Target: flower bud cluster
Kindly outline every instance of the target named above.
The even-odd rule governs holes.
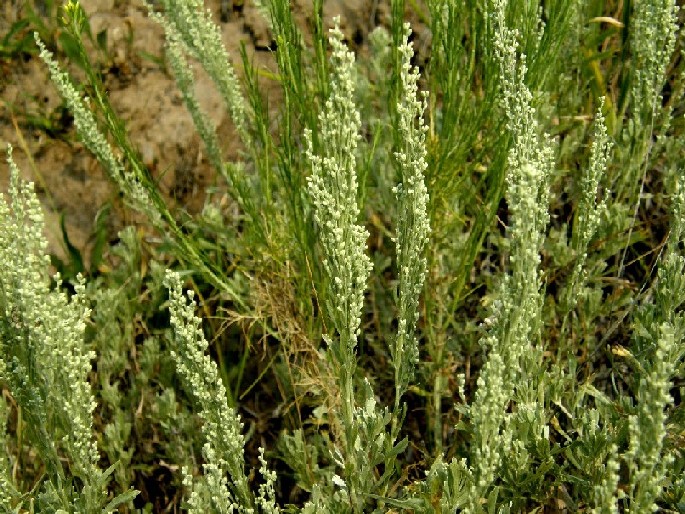
[[[247,140],[246,123],[246,109],[244,97],[236,73],[232,66],[230,57],[223,44],[219,28],[212,20],[212,13],[204,7],[202,0],[161,0],[161,4],[164,9],[164,15],[155,17],[164,27],[168,35],[172,34],[179,39],[190,54],[202,65],[217,87],[236,127],[243,140]]]
[[[370,259],[366,254],[366,241],[368,234],[364,227],[357,223],[360,212],[357,200],[358,190],[356,167],[356,152],[359,136],[360,116],[354,102],[354,54],[347,49],[343,42],[343,35],[337,24],[331,31],[330,43],[332,47],[330,94],[320,115],[319,152],[315,153],[311,131],[305,131],[306,155],[312,167],[312,173],[307,182],[314,209],[314,218],[319,229],[324,258],[324,267],[330,282],[331,293],[328,299],[331,305],[331,314],[336,329],[340,335],[344,359],[348,364],[353,357],[359,331],[364,292],[367,279],[372,267]]]
[[[399,277],[399,310],[397,335],[391,351],[396,373],[397,401],[413,376],[413,369],[418,359],[418,345],[414,333],[418,316],[419,298],[422,291],[427,266],[425,251],[430,232],[427,208],[429,198],[423,175],[427,169],[425,139],[428,128],[423,118],[423,114],[427,106],[427,92],[418,97],[419,70],[410,64],[414,54],[412,45],[409,41],[410,27],[404,24],[404,42],[399,48],[401,59],[399,102],[397,106],[399,145],[395,155],[401,181],[394,189],[398,205],[397,235],[395,239]]]
[[[151,201],[147,192],[138,179],[132,174],[127,172],[121,162],[114,154],[111,147],[106,138],[100,130],[96,119],[88,105],[89,101],[88,97],[83,98],[71,81],[67,73],[61,70],[57,62],[35,32],[35,39],[40,51],[40,56],[47,66],[53,82],[66,102],[74,118],[74,123],[81,139],[89,150],[93,153],[104,166],[110,177],[124,194],[126,201],[130,202],[133,207],[151,216],[153,220],[158,218],[158,214]]]
[[[673,378],[685,353],[685,346],[682,339],[685,331],[685,317],[682,313],[682,307],[685,303],[685,259],[681,251],[685,229],[685,189],[682,185],[682,177],[677,177],[672,202],[673,221],[667,247],[661,262],[652,298],[642,306],[636,317],[636,329],[633,337],[637,352],[641,354],[638,376],[636,412],[630,416],[628,425],[630,442],[627,454],[630,477],[629,493],[632,512],[653,512],[658,510],[657,500],[662,492],[668,471],[673,466],[674,454],[666,450],[668,411],[674,400],[670,393]]]
[[[641,122],[648,122],[650,116],[654,116],[661,106],[662,88],[675,46],[678,29],[678,13],[680,8],[676,0],[642,0],[635,3],[632,16],[631,39],[631,45],[633,53],[633,80],[631,90],[636,114],[642,118]]]
[[[587,247],[598,229],[601,217],[606,208],[606,200],[597,201],[597,197],[600,181],[606,172],[612,145],[608,135],[602,110],[604,105],[604,99],[602,98],[596,114],[592,146],[589,166],[581,181],[581,198],[577,208],[577,218],[574,224],[572,246],[577,259],[569,282],[569,286],[564,298],[565,308],[568,312],[575,303],[578,292],[585,280],[586,272],[584,268],[587,257]]]
[[[510,273],[504,277],[499,288],[499,300],[494,304],[487,335],[482,339],[482,346],[488,350],[487,360],[480,374],[475,400],[470,410],[475,432],[474,459],[475,497],[485,492],[494,479],[504,456],[512,445],[512,435],[509,429],[511,417],[507,412],[507,406],[512,399],[522,364],[522,358],[531,349],[530,342],[535,339],[539,327],[542,298],[540,291],[539,252],[545,237],[545,228],[549,219],[548,208],[549,184],[553,167],[553,147],[546,135],[541,134],[533,102],[533,96],[525,82],[527,71],[525,55],[518,55],[518,32],[506,26],[505,12],[507,4],[505,0],[492,0],[493,43],[501,84],[501,103],[513,142],[509,152],[506,197],[509,213],[508,237],[511,243]]]
[[[0,194],[0,278],[2,346],[3,376],[16,398],[25,399],[30,403],[22,405],[29,419],[47,420],[48,414],[43,410],[47,404],[55,417],[51,422],[64,427],[64,435],[61,442],[69,458],[72,471],[81,478],[90,498],[101,498],[98,463],[99,456],[92,432],[92,414],[96,406],[88,379],[95,353],[84,347],[85,324],[91,313],[86,300],[84,280],[80,277],[70,300],[62,289],[59,275],[53,276],[56,286],[52,288],[49,273],[50,259],[47,253],[47,241],[43,235],[44,217],[32,184],[20,181],[18,169],[12,158],[12,148],[9,146],[7,160],[10,171],[9,202]],[[57,473],[61,473],[61,469],[53,469]]]
[[[208,345],[201,327],[201,320],[194,315],[193,294],[190,290],[186,298],[182,292],[180,276],[176,273],[167,272],[166,285],[169,290],[169,306],[174,337],[174,346],[171,354],[176,363],[177,370],[184,383],[186,390],[193,396],[201,410],[200,415],[204,423],[202,429],[206,442],[203,448],[207,484],[218,490],[212,489],[213,493],[225,495],[227,491],[218,478],[228,473],[231,478],[232,493],[241,505],[252,505],[252,500],[244,470],[244,440],[240,418],[233,408],[228,406],[226,389],[219,376],[216,364],[206,352]]]

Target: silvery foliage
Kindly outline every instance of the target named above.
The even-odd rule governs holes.
[[[221,93],[243,142],[247,144],[245,101],[237,78],[221,39],[219,29],[212,21],[210,16],[196,3],[178,5],[174,0],[164,2],[165,9],[163,13],[155,11],[152,4],[148,3],[148,15],[164,28],[166,56],[177,85],[194,123],[198,133],[205,144],[205,148],[212,166],[221,174],[233,190],[239,189],[233,170],[224,164],[220,142],[213,122],[201,108],[200,103],[195,93],[195,81],[192,65],[186,57],[187,54],[199,60],[201,65],[208,71]],[[199,31],[204,35],[202,39],[194,39]],[[236,199],[240,202],[244,200],[243,196],[237,195]],[[182,13],[186,18],[178,18]]]
[[[215,512],[251,511],[253,500],[245,474],[243,449],[245,443],[239,416],[234,409],[228,406],[226,389],[219,376],[216,364],[206,352],[208,345],[201,327],[201,320],[194,314],[193,291],[188,291],[187,296],[183,296],[180,275],[168,271],[165,279],[169,292],[169,307],[173,332],[173,347],[171,354],[187,392],[193,396],[200,410],[200,416],[203,421],[202,431],[205,441],[202,451],[204,459],[204,477],[198,484],[194,484],[188,470],[183,468],[184,484],[192,490],[188,503],[193,512]],[[229,485],[227,474],[231,481]]]
[[[366,283],[372,267],[371,262],[365,251],[368,232],[358,222],[360,211],[357,201],[358,187],[356,168],[356,153],[361,122],[359,113],[354,103],[354,56],[343,43],[343,35],[337,24],[331,31],[330,43],[332,48],[331,65],[330,95],[319,117],[318,153],[315,153],[311,130],[305,130],[306,154],[313,170],[307,182],[322,248],[324,269],[329,281],[329,293],[326,298],[328,313],[339,336],[339,341],[328,340],[335,364],[339,366],[339,374],[344,396],[342,400],[346,423],[350,426],[354,401],[352,391],[352,378],[355,366],[355,350],[360,330],[361,314]]]
[[[419,298],[422,291],[427,265],[425,249],[429,239],[430,229],[427,212],[428,192],[424,182],[424,174],[427,168],[425,138],[428,128],[423,117],[427,104],[427,91],[418,96],[419,70],[411,65],[413,54],[413,44],[409,42],[410,28],[408,23],[404,25],[404,42],[399,48],[401,63],[399,101],[397,107],[400,146],[395,155],[401,181],[394,189],[398,206],[397,234],[395,238],[399,284],[398,328],[396,338],[390,349],[395,371],[396,404],[412,379],[415,365],[418,360],[418,343],[415,336],[415,329],[419,313]]]
[[[169,23],[164,24],[166,33],[166,48],[169,63],[175,78],[176,83],[180,90],[200,136],[205,143],[209,159],[216,170],[224,170],[219,141],[211,121],[201,109],[194,91],[195,84],[192,66],[185,58],[179,32],[174,30],[175,26]],[[152,19],[165,20],[161,16],[151,12]]]
[[[37,32],[33,34],[40,51],[40,56],[48,68],[52,81],[65,101],[74,118],[74,123],[81,139],[89,150],[98,158],[124,195],[125,200],[134,208],[148,215],[153,223],[158,222],[160,216],[158,211],[154,208],[146,190],[132,173],[127,172],[123,164],[115,155],[109,143],[100,130],[96,119],[90,109],[88,97],[84,97],[79,93],[66,72],[62,71],[51,53],[40,39]],[[69,3],[64,9],[70,9],[74,16],[81,16],[80,5]]]
[[[604,99],[602,98],[596,114],[589,166],[581,181],[581,197],[577,210],[578,214],[574,226],[572,246],[577,258],[569,283],[569,288],[564,299],[566,311],[570,309],[575,303],[580,289],[583,285],[587,274],[585,267],[588,245],[599,227],[601,218],[606,208],[606,200],[597,201],[597,198],[600,182],[606,171],[612,147],[612,143],[607,133],[605,121],[602,111],[604,104]]]
[[[604,453],[593,456],[600,461],[605,461],[603,475],[599,484],[594,485],[592,493],[594,505],[591,511],[595,514],[614,514],[618,512],[616,500],[619,482],[619,475],[620,465],[618,457],[618,448],[615,443],[604,445]],[[580,423],[579,434],[585,441],[594,441],[607,439],[609,435],[606,424],[601,425],[601,416],[599,411],[593,408],[584,410]]]
[[[274,486],[277,478],[276,472],[269,470],[264,454],[264,448],[259,448],[260,473],[264,481],[259,487],[258,495],[256,501],[262,512],[266,514],[277,514],[281,511],[275,501],[275,490]]]
[[[674,0],[641,0],[635,2],[632,16],[631,39],[631,44],[633,52],[633,80],[631,90],[637,115],[642,118],[641,122],[649,122],[649,118],[654,115],[660,107],[662,98],[661,92],[667,69],[674,51],[678,26],[677,20],[679,8],[678,2]],[[664,120],[669,120],[668,113],[665,113]]]
[[[485,322],[487,333],[480,342],[488,351],[487,360],[477,381],[478,388],[470,412],[475,434],[472,462],[475,480],[472,501],[476,502],[494,480],[503,456],[509,454],[514,444],[511,426],[513,418],[506,413],[507,404],[512,400],[516,382],[519,378],[522,358],[538,335],[542,296],[540,292],[539,251],[544,240],[544,231],[548,221],[548,204],[549,184],[553,167],[553,147],[546,135],[541,135],[531,92],[525,83],[527,69],[525,55],[517,56],[519,32],[507,27],[505,17],[506,1],[496,0],[492,3],[491,21],[493,25],[495,57],[499,65],[501,86],[501,103],[513,141],[509,154],[506,197],[509,210],[508,238],[511,244],[510,271],[502,280],[492,314]]]
[[[219,28],[212,20],[211,12],[205,8],[202,0],[161,0],[161,4],[164,9],[164,16],[154,16],[165,28],[167,35],[173,34],[173,39],[184,47],[202,66],[217,86],[220,94],[243,141],[247,142],[248,138],[247,129],[247,117],[245,107],[245,102],[238,79],[233,68],[230,64],[231,60],[223,44]]]
[[[683,187],[682,170],[678,170],[672,202],[673,221],[667,247],[661,262],[656,283],[653,289],[653,298],[643,305],[637,315],[634,341],[640,354],[633,362],[639,377],[636,391],[637,409],[629,418],[630,445],[626,457],[630,473],[629,502],[631,512],[655,512],[658,508],[656,501],[663,489],[669,468],[673,461],[673,455],[663,451],[666,436],[667,408],[674,402],[669,392],[672,378],[685,351],[683,340],[685,333],[685,321],[680,309],[685,300],[685,260],[679,248],[683,241],[685,222],[685,191]],[[649,142],[656,120],[663,120],[661,135],[666,131],[670,117],[670,110],[661,108],[664,79],[674,51],[678,27],[677,19],[680,6],[673,0],[644,0],[636,3],[631,20],[633,24],[632,39],[634,70],[631,90],[636,120],[647,132]]]
[[[363,510],[368,494],[383,488],[393,474],[395,457],[406,447],[406,441],[395,445],[395,439],[385,431],[392,418],[387,408],[379,409],[371,385],[366,381],[360,396],[360,405],[356,404],[353,381],[356,368],[355,355],[367,278],[371,270],[371,262],[366,253],[367,231],[357,222],[360,212],[357,199],[359,186],[356,174],[356,151],[359,138],[360,116],[354,102],[354,56],[343,43],[343,35],[336,21],[329,40],[332,48],[329,96],[319,117],[318,152],[315,153],[312,133],[305,130],[306,156],[312,168],[308,186],[322,249],[324,269],[329,280],[329,289],[326,295],[326,305],[338,338],[326,337],[342,397],[343,447],[335,450],[334,461],[343,471],[342,476],[335,475],[332,480],[334,489],[329,497],[350,504],[355,511]],[[398,150],[398,159],[403,169],[406,192],[396,191],[403,206],[418,214],[415,220],[405,217],[404,228],[422,223],[421,209],[425,220],[425,204],[428,198],[422,195],[423,154],[420,149],[411,147],[422,143],[423,128],[413,129],[414,119],[422,110],[422,103],[412,104],[412,98],[416,98],[416,76],[407,65],[403,70],[408,103],[400,106],[405,123],[403,137],[409,138],[406,146]],[[406,234],[401,236],[402,263],[413,268],[421,258],[418,253],[425,243],[425,237],[418,233],[416,247],[411,247]],[[416,292],[421,286],[405,284],[407,295]],[[321,499],[315,491],[308,508],[312,509]],[[386,471],[381,477],[374,471],[379,464],[384,464]],[[412,49],[405,43],[401,50],[408,56]],[[405,338],[408,334],[409,324],[405,324]],[[416,320],[408,318],[412,327]],[[418,230],[428,229],[419,225]]]
[[[101,472],[98,467],[99,455],[92,431],[92,416],[96,403],[87,379],[95,353],[84,346],[84,332],[90,312],[85,295],[84,281],[80,279],[74,287],[76,292],[70,299],[60,288],[61,282],[59,274],[51,278],[57,283],[53,289],[49,275],[50,259],[47,253],[47,241],[43,235],[44,217],[32,183],[22,182],[9,146],[7,157],[10,173],[8,199],[0,194],[0,314],[0,343],[2,347],[0,370],[14,397],[22,408],[35,444],[51,478],[56,483],[64,480],[64,473],[47,427],[53,423],[65,429],[60,445],[68,456],[71,472],[82,480],[84,489],[72,500],[82,509],[92,509],[101,505],[105,498]]]
[[[640,354],[633,362],[639,378],[636,391],[637,409],[629,418],[630,445],[626,457],[631,475],[629,492],[631,512],[652,512],[659,510],[656,501],[662,491],[673,460],[673,454],[663,451],[667,432],[668,407],[674,403],[670,391],[677,367],[685,354],[685,316],[681,310],[685,300],[685,260],[680,249],[685,238],[685,191],[681,175],[676,179],[672,211],[673,219],[667,247],[661,262],[652,298],[643,305],[637,315],[634,339],[636,350]]]
[[[367,461],[355,459],[354,450],[357,444],[360,426],[355,403],[353,380],[356,367],[355,350],[360,330],[361,314],[367,279],[372,267],[370,259],[366,254],[367,231],[357,222],[360,212],[357,200],[358,188],[356,169],[356,153],[361,122],[359,113],[354,102],[354,54],[347,49],[336,18],[329,40],[332,50],[331,61],[330,94],[319,117],[319,153],[315,153],[312,132],[305,130],[306,154],[313,170],[307,181],[322,249],[324,269],[329,280],[329,289],[326,301],[328,312],[338,336],[338,340],[327,339],[342,396],[341,403],[345,443],[345,452],[338,457],[338,465],[344,469],[344,477],[349,483],[340,478],[337,484],[354,505],[359,502],[359,488],[364,486],[359,479],[364,474],[358,467],[366,468]]]

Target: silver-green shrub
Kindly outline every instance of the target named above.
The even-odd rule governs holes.
[[[237,206],[230,210],[209,196],[203,215],[196,217],[169,209],[106,97],[99,75],[85,59],[86,18],[77,1],[69,0],[64,11],[65,30],[82,56],[91,97],[88,101],[40,40],[40,53],[74,117],[77,133],[102,163],[129,205],[147,214],[164,245],[150,249],[163,264],[142,258],[143,237],[124,230],[110,257],[121,262],[116,272],[102,271],[86,288],[79,278],[70,297],[60,280],[51,280],[39,204],[10,159],[10,204],[0,203],[1,381],[19,408],[0,406],[0,431],[13,427],[20,408],[31,437],[1,437],[0,508],[17,511],[35,500],[38,510],[88,512],[138,508],[124,490],[137,463],[130,435],[148,421],[164,439],[153,457],[181,467],[169,481],[187,494],[180,507],[194,512],[390,512],[525,512],[549,508],[604,513],[674,510],[685,501],[682,407],[677,401],[683,368],[683,200],[678,130],[669,117],[680,110],[681,72],[669,68],[677,31],[675,2],[635,1],[628,29],[588,2],[428,2],[430,34],[413,34],[404,22],[404,2],[392,0],[388,25],[373,36],[371,66],[359,65],[339,25],[324,31],[323,1],[315,0],[310,28],[300,25],[286,0],[257,3],[273,34],[278,72],[260,75],[244,52],[242,79],[221,42],[221,32],[200,0],[149,2],[149,12],[165,29],[167,61],[206,148],[206,156]],[[228,156],[194,93],[193,65],[203,66],[216,85],[241,139],[241,155]],[[47,475],[32,493],[15,481],[12,466],[31,446]],[[264,384],[283,396],[269,417],[240,403]],[[663,251],[647,252],[635,243],[659,245],[662,206],[670,202],[672,220]],[[96,420],[106,428],[99,448],[113,466],[102,472],[92,422],[95,397],[102,401]],[[271,110],[258,81],[276,79],[284,102]],[[169,318],[156,318],[146,327],[137,310],[158,310],[166,297],[147,303],[167,290]],[[182,292],[185,284],[198,293],[204,313],[228,313],[229,320],[206,319],[207,333],[196,313],[195,294]],[[222,338],[216,324],[237,325],[242,339]],[[271,449],[267,419],[278,418],[279,442]],[[658,208],[638,219],[635,200]],[[652,261],[650,265],[625,260],[629,249]],[[150,388],[154,367],[165,368],[166,378]],[[83,345],[86,324],[100,331]],[[566,178],[587,161],[579,180]],[[170,385],[179,378],[185,395]],[[118,391],[131,379],[131,391]]]
[[[90,100],[79,93],[73,84],[68,74],[61,70],[53,55],[39,38],[38,33],[34,33],[36,43],[40,50],[40,56],[47,66],[53,82],[66,102],[74,117],[74,123],[82,140],[86,146],[98,159],[106,169],[110,177],[116,182],[117,186],[124,194],[127,202],[135,208],[145,213],[154,220],[159,216],[152,204],[148,194],[134,174],[127,171],[122,163],[115,155],[107,139],[98,126],[97,121],[90,108]]]
[[[104,487],[110,470],[103,472],[99,466],[99,454],[92,430],[92,416],[96,403],[88,379],[95,353],[85,346],[84,333],[90,312],[83,279],[74,285],[75,293],[70,299],[62,289],[59,274],[51,278],[48,273],[50,263],[44,231],[43,213],[32,184],[21,180],[9,146],[6,159],[11,173],[8,197],[0,196],[0,260],[3,264],[0,274],[0,319],[3,379],[9,386],[17,402],[23,409],[30,438],[46,468],[49,479],[44,485],[45,507],[82,512],[100,512],[108,502]],[[64,452],[70,473],[65,472],[60,456]],[[67,477],[78,477],[81,486],[71,482]],[[111,511],[118,504],[114,500],[105,511]]]
[[[547,136],[541,133],[533,104],[533,95],[525,84],[526,72],[525,56],[517,56],[517,31],[509,28],[505,19],[506,1],[492,2],[493,43],[502,85],[502,106],[513,141],[508,160],[507,188],[506,197],[508,203],[510,223],[507,228],[511,249],[509,260],[511,272],[503,277],[490,318],[486,319],[487,333],[481,343],[487,351],[487,360],[478,379],[478,390],[469,411],[475,434],[473,458],[476,486],[473,501],[477,501],[493,481],[504,456],[513,452],[512,416],[506,413],[518,381],[527,377],[522,374],[525,355],[532,351],[539,336],[541,297],[540,288],[539,254],[544,238],[544,232],[548,219],[549,184],[553,167],[553,147]]]
[[[634,363],[637,375],[636,408],[628,420],[628,427],[630,444],[625,456],[630,474],[628,497],[631,511],[642,512],[656,512],[659,508],[656,502],[668,480],[676,456],[664,448],[668,432],[668,410],[674,401],[670,392],[678,366],[685,353],[683,338],[685,334],[685,318],[680,310],[685,301],[685,259],[679,249],[685,239],[685,193],[680,175],[675,178],[672,200],[672,227],[665,253],[661,261],[653,293],[654,297],[643,305],[637,316],[634,343],[638,358]]]
[[[404,27],[404,41],[398,49],[401,59],[399,102],[397,106],[397,128],[401,145],[395,153],[401,181],[394,189],[398,212],[396,244],[399,285],[398,325],[397,334],[391,346],[391,353],[395,370],[395,405],[397,410],[401,397],[414,377],[414,370],[419,356],[418,343],[414,335],[419,314],[419,299],[422,291],[427,265],[425,250],[429,240],[430,229],[427,211],[428,193],[424,181],[424,174],[427,168],[425,138],[428,129],[424,120],[428,94],[424,92],[418,97],[419,71],[410,64],[414,53],[409,38],[411,31],[408,24]]]
[[[182,293],[180,277],[170,271],[167,275],[167,285],[170,294],[169,307],[174,335],[171,353],[187,391],[194,397],[200,409],[200,415],[203,420],[203,434],[205,441],[203,448],[205,478],[198,484],[193,484],[192,475],[184,468],[184,485],[192,490],[188,503],[192,512],[231,512],[235,509],[250,507],[254,502],[248,486],[244,468],[242,425],[237,414],[227,404],[225,388],[219,377],[216,365],[205,352],[208,347],[201,326],[201,320],[194,315],[192,291],[188,291],[187,300]],[[228,480],[226,474],[230,479],[230,492]]]

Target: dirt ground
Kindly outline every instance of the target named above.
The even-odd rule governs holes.
[[[163,192],[192,212],[202,208],[206,188],[213,183],[214,178],[191,119],[172,78],[164,67],[163,30],[147,16],[144,0],[81,0],[89,16],[92,34],[106,33],[107,50],[102,63],[105,84],[114,108],[127,125],[131,138],[162,187]],[[51,252],[62,257],[65,253],[59,221],[63,214],[70,241],[87,256],[93,237],[94,222],[99,210],[107,203],[118,204],[116,191],[95,159],[78,140],[71,117],[47,74],[46,67],[34,52],[23,52],[0,60],[0,145],[4,150],[9,142],[14,148],[14,158],[26,178],[34,181],[45,208]],[[252,3],[209,0],[207,4],[221,28],[224,42],[239,74],[241,70],[239,48],[243,42],[256,67],[273,71],[275,67],[272,39],[267,23]],[[325,3],[324,18],[329,22],[337,14],[350,44],[360,55],[364,53],[368,32],[378,25],[388,25],[389,13],[388,3],[377,0],[330,0]],[[236,158],[239,152],[233,126],[211,81],[196,65],[197,94],[218,129],[226,159]],[[0,41],[22,14],[21,0],[10,0],[0,7]],[[312,2],[297,0],[290,3],[306,37]],[[116,237],[116,231],[131,220],[123,210],[114,209],[108,221],[109,237]],[[274,79],[261,81],[271,106],[278,108],[279,88]],[[4,156],[0,162],[0,191],[7,191],[8,168]],[[59,24],[54,17],[45,21],[58,34]],[[34,0],[32,4],[38,11],[46,0]],[[79,69],[72,65],[66,68],[77,77]],[[63,65],[65,56],[57,54]]]

